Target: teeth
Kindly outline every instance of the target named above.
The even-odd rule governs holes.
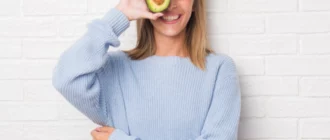
[[[169,21],[175,20],[179,18],[179,15],[175,16],[170,16],[162,17],[164,20]]]

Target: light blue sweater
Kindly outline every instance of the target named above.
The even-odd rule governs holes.
[[[206,65],[207,71],[203,71],[193,65],[188,57],[172,56],[158,56],[154,55],[142,60],[131,60],[122,50],[111,51],[107,52],[110,46],[115,47],[121,46],[118,38],[122,32],[129,27],[130,23],[126,16],[119,9],[112,8],[100,19],[95,19],[89,23],[87,32],[70,47],[62,53],[57,64],[53,70],[52,84],[71,104],[95,123],[104,126],[112,126],[116,130],[110,135],[109,140],[236,140],[237,136],[240,117],[241,96],[238,76],[233,59],[227,55],[223,54],[211,54],[207,56],[207,61]]]

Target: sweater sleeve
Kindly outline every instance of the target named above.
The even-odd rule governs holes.
[[[73,45],[62,53],[56,65],[53,70],[52,83],[56,90],[60,92],[63,97],[77,109],[95,123],[104,126],[112,126],[112,122],[108,116],[106,103],[100,82],[101,80],[100,73],[107,62],[108,57],[107,53],[109,46],[116,47],[120,47],[120,42],[118,38],[124,30],[125,30],[129,27],[130,23],[127,17],[122,12],[115,8],[111,8],[101,19],[95,19],[87,25],[88,29],[83,36],[78,39]],[[121,130],[117,128],[111,140],[133,140],[133,136],[128,136]]]
[[[227,56],[220,69],[218,74],[211,104],[203,127],[200,135],[193,140],[237,140],[237,136],[240,116],[241,100],[241,95],[239,81],[234,62],[229,56]]]

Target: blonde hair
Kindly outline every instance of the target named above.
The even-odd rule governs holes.
[[[185,42],[188,52],[191,61],[194,65],[202,70],[205,70],[205,66],[206,56],[210,53],[215,53],[210,46],[207,37],[206,15],[205,0],[194,0],[193,6],[194,10],[192,13],[191,17],[186,26],[186,38]],[[149,19],[137,19],[137,43],[136,47],[131,50],[124,50],[132,60],[139,60],[155,54],[156,50],[155,45],[155,40],[154,36],[153,27]]]

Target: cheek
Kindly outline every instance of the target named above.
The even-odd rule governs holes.
[[[194,0],[179,0],[180,6],[186,11],[192,11]]]
[[[185,17],[183,18],[185,18],[184,21],[185,26],[186,26],[190,19],[192,15],[191,13],[186,13]]]

